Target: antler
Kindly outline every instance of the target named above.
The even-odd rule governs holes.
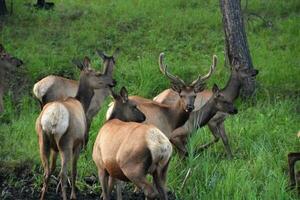
[[[168,73],[167,67],[168,66],[163,63],[164,56],[164,53],[162,53],[164,52],[160,53],[159,58],[159,63],[160,71],[175,84],[179,84],[184,86],[186,85],[184,81],[178,77],[173,75],[169,72]]]
[[[198,79],[196,79],[196,80],[192,82],[191,86],[195,86],[197,84],[202,83],[209,78],[210,78],[210,77],[214,71],[216,67],[217,61],[217,56],[215,55],[213,55],[213,62],[210,68],[210,70],[207,74],[203,76],[199,75]]]

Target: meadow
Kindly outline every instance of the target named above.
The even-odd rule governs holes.
[[[33,97],[31,89],[34,83],[45,76],[51,74],[62,75],[69,78],[78,79],[79,71],[69,62],[74,58],[82,58],[87,54],[91,59],[95,68],[101,69],[101,61],[94,51],[99,48],[110,54],[119,46],[121,52],[116,64],[115,77],[118,89],[125,85],[130,94],[152,98],[170,86],[168,80],[160,73],[157,60],[160,52],[165,52],[166,60],[170,71],[188,81],[194,80],[198,75],[208,71],[213,53],[219,57],[216,71],[208,83],[208,89],[216,82],[221,88],[225,86],[230,74],[229,68],[224,65],[224,38],[219,1],[190,0],[161,0],[157,1],[135,0],[128,1],[116,0],[55,0],[56,6],[53,11],[41,11],[26,7],[24,3],[34,3],[28,0],[14,0],[14,14],[1,21],[0,40],[10,53],[24,61],[26,65],[22,68],[28,80],[18,105],[11,103],[12,93],[5,95],[5,112],[0,115],[0,165],[30,161],[34,175],[34,187],[40,189],[42,180],[41,167],[36,133],[34,127],[39,111],[39,105]],[[196,153],[197,146],[212,140],[212,135],[206,127],[198,130],[189,138],[189,156],[184,161],[174,152],[168,175],[168,187],[181,199],[299,199],[295,191],[287,191],[288,180],[287,167],[287,154],[292,151],[300,151],[299,140],[296,135],[299,130],[300,114],[300,2],[296,0],[285,1],[275,0],[247,0],[242,0],[247,36],[254,67],[260,71],[257,77],[257,90],[254,96],[247,101],[239,100],[236,104],[239,110],[238,114],[227,119],[225,124],[234,156],[231,161],[227,158],[221,141],[201,153]],[[100,194],[100,184],[87,185],[83,178],[96,174],[96,168],[91,157],[92,148],[99,129],[104,122],[109,98],[93,122],[90,132],[90,140],[86,151],[81,154],[78,166],[78,182],[79,193],[86,190]],[[191,173],[182,189],[182,183],[189,168]],[[12,178],[11,184],[17,187],[21,185]]]

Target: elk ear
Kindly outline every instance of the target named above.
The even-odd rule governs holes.
[[[114,100],[117,100],[119,98],[118,93],[117,95],[111,87],[109,87],[110,92],[112,97],[113,97]]]
[[[125,87],[122,87],[120,91],[120,95],[123,101],[123,102],[127,102],[128,100],[128,93]]]
[[[96,51],[98,55],[103,61],[107,58],[106,54],[102,51],[100,50],[96,50]]]
[[[72,62],[74,65],[75,65],[82,71],[84,67],[82,63],[82,62],[77,59],[73,59]]]
[[[212,90],[214,94],[219,92],[220,91],[219,87],[215,84],[214,83]]]
[[[112,55],[115,60],[117,59],[120,53],[120,48],[116,48],[116,49],[113,54],[114,55]]]
[[[173,90],[178,93],[181,93],[182,88],[183,87],[178,84],[172,83],[171,88]]]
[[[91,62],[89,57],[87,56],[85,56],[83,61],[83,65],[84,69],[90,68],[90,62]]]

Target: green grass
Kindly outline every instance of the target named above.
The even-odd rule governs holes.
[[[171,71],[190,81],[208,70],[212,55],[216,54],[219,59],[217,70],[209,82],[209,88],[215,82],[221,87],[225,85],[229,75],[228,69],[224,67],[223,42],[223,31],[220,10],[218,1],[198,1],[169,0],[153,1],[140,0],[124,1],[119,0],[111,1],[106,0],[96,1],[71,0],[55,1],[56,9],[50,12],[29,10],[22,4],[28,1],[15,0],[14,15],[5,20],[3,28],[0,32],[0,40],[11,53],[25,61],[25,70],[31,86],[39,79],[49,74],[57,74],[76,79],[79,73],[70,63],[72,58],[83,58],[86,54],[92,58],[94,67],[100,68],[100,60],[95,53],[96,48],[111,53],[116,47],[120,47],[122,51],[117,62],[115,77],[118,82],[118,88],[125,85],[132,95],[139,95],[151,98],[169,86],[168,81],[159,72],[157,61],[159,53],[165,51],[166,61]],[[258,76],[258,92],[255,98],[256,104],[238,102],[239,114],[226,120],[226,128],[235,157],[233,160],[227,160],[222,143],[217,144],[200,154],[193,153],[197,146],[211,140],[211,134],[207,128],[199,129],[190,139],[189,146],[190,156],[184,161],[174,154],[168,176],[168,186],[182,199],[297,199],[295,193],[284,191],[288,183],[287,170],[287,152],[300,150],[296,134],[299,130],[300,112],[299,93],[300,81],[299,77],[300,71],[300,30],[299,19],[300,3],[296,0],[284,1],[252,0],[248,2],[247,13],[254,13],[264,18],[263,20],[253,15],[246,15],[249,19],[246,24],[247,35],[254,66],[261,71]],[[34,127],[39,108],[29,90],[19,106],[15,109],[8,94],[5,98],[6,111],[0,118],[11,122],[0,124],[0,161],[12,161],[32,160],[40,166],[37,138]],[[79,161],[78,186],[82,190],[87,188],[82,179],[86,175],[96,174],[96,169],[91,158],[92,147],[98,131],[103,123],[107,106],[105,106],[93,121],[87,151],[82,154]],[[186,186],[181,190],[182,182],[189,168],[191,168],[191,175],[187,180]],[[36,181],[36,185],[40,186],[41,176]],[[266,25],[265,21],[270,22],[271,25]],[[93,189],[99,190],[99,185]],[[243,7],[246,1],[242,1]]]

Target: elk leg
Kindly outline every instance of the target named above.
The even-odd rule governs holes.
[[[164,183],[163,184],[162,177],[162,169],[159,167],[154,171],[153,176],[153,180],[157,190],[159,194],[159,198],[162,200],[167,200],[167,194]]]
[[[45,199],[45,194],[48,188],[49,179],[50,175],[49,163],[50,149],[49,141],[44,137],[46,136],[40,136],[39,139],[40,155],[42,163],[44,169],[43,186],[41,191],[41,195],[40,199],[42,200]]]
[[[56,167],[57,153],[59,153],[54,150],[51,151],[51,155],[50,158],[51,156],[50,169],[51,173],[53,173]]]
[[[225,131],[224,122],[223,122],[219,124],[219,127],[220,135],[224,145],[228,158],[231,159],[233,158],[233,156],[228,140],[227,136]]]
[[[70,162],[70,158],[72,155],[72,150],[68,149],[64,149],[66,150],[61,151],[61,174],[60,172],[61,185],[63,200],[67,200],[66,187],[67,189],[67,167],[69,160]]]
[[[109,177],[108,184],[108,188],[109,194],[111,194],[115,184],[116,184],[117,196],[117,200],[122,200],[122,191],[121,182],[118,180],[110,176]]]
[[[154,189],[151,183],[149,183],[146,177],[146,172],[144,164],[140,164],[132,163],[133,164],[129,164],[122,168],[123,173],[125,174],[128,179],[141,189],[142,189],[145,195],[146,199],[154,199],[158,195],[156,191]]]
[[[77,163],[79,156],[81,147],[79,146],[77,146],[73,153],[72,163],[72,167],[71,169],[72,177],[71,182],[72,188],[71,195],[70,199],[76,199],[76,184],[77,168]]]
[[[188,154],[186,147],[182,141],[181,141],[179,137],[175,137],[177,138],[170,138],[170,142],[175,146],[181,156],[187,156]]]
[[[189,133],[188,130],[187,131],[184,127],[180,127],[176,129],[171,133],[171,137],[174,138],[183,136],[187,137]]]
[[[180,154],[180,155],[187,156],[187,150],[185,145],[185,141],[188,136],[188,132],[184,127],[180,127],[176,129],[171,133],[170,139],[171,143],[176,147]]]
[[[218,128],[216,123],[211,121],[210,120],[208,124],[207,124],[210,130],[214,137],[214,138],[211,142],[201,145],[198,149],[198,151],[202,151],[206,149],[219,141],[220,136]]]
[[[294,153],[289,153],[288,156],[289,173],[290,177],[290,188],[293,189],[295,188],[296,184],[295,169],[295,165],[296,161],[300,160],[300,153],[296,152],[292,152]]]
[[[167,195],[166,182],[168,168],[170,160],[169,158],[169,160],[164,167],[158,169],[154,172],[153,177],[154,183],[160,196],[160,199],[167,199]]]
[[[100,197],[100,200],[102,195],[103,199],[104,200],[109,200],[110,198],[110,196],[108,188],[108,182],[109,176],[108,172],[104,169],[100,169],[102,168],[98,169],[98,172],[99,180],[101,184],[102,189],[102,193]]]

